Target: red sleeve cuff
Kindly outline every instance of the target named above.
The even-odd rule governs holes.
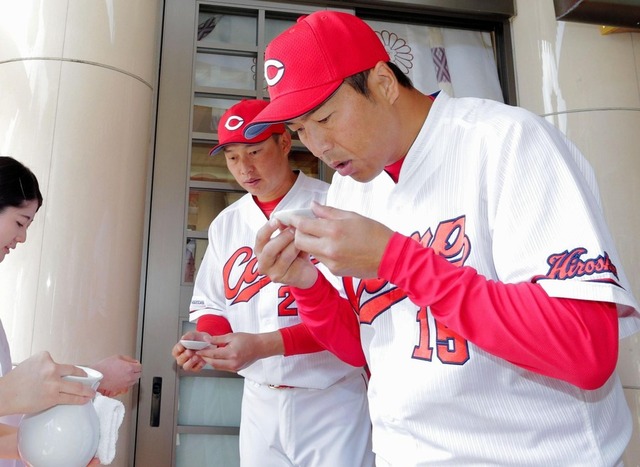
[[[211,335],[222,335],[232,333],[233,331],[229,322],[225,317],[218,315],[209,314],[201,316],[197,321],[196,328],[197,332],[206,332]]]
[[[364,366],[366,362],[360,341],[359,322],[356,314],[348,301],[340,296],[338,292],[322,274],[318,274],[318,278],[312,287],[306,289],[290,288],[296,300],[299,314],[309,331],[319,343],[343,361],[353,366]]]
[[[284,347],[284,355],[287,356],[314,353],[325,350],[313,337],[307,328],[303,323],[292,326],[279,329],[282,336]]]
[[[378,276],[391,281],[397,262],[397,258],[401,257],[407,241],[414,241],[407,237],[402,235],[395,231],[387,244],[378,269]]]

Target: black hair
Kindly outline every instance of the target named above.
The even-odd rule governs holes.
[[[37,200],[38,204],[38,209],[41,207],[43,200],[37,179],[33,172],[21,163],[11,157],[5,156],[0,156],[0,212],[4,211],[7,207],[22,207],[27,201]]]
[[[348,85],[361,94],[368,98],[370,97],[370,90],[367,85],[367,80],[371,69],[369,69],[350,76],[344,79],[343,83]],[[408,89],[414,89],[414,86],[410,78],[405,74],[392,62],[386,62],[390,69],[391,69],[400,85]],[[339,86],[333,93],[317,106],[306,113],[306,114],[310,114],[325,104],[339,88]]]
[[[366,70],[364,71],[345,78],[344,82],[348,84],[358,92],[362,94],[366,97],[369,97],[370,91],[367,85],[367,80],[370,70]],[[387,62],[387,64],[394,74],[399,84],[403,87],[410,89],[414,88],[413,84],[410,78],[405,74],[392,62]]]

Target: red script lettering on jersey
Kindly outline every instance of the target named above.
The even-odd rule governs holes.
[[[617,269],[606,252],[600,256],[583,260],[581,256],[587,253],[587,249],[580,247],[570,251],[566,250],[561,253],[553,254],[548,257],[547,262],[550,266],[548,272],[544,275],[534,276],[533,282],[543,279],[554,279],[563,280],[603,273],[612,273],[617,279]]]
[[[265,276],[260,276],[257,270],[257,259],[253,254],[252,248],[248,247],[241,247],[226,262],[223,269],[223,279],[226,299],[231,301],[231,304],[247,302],[259,292],[260,290],[271,282],[269,278]],[[233,271],[240,272],[240,274],[232,275]],[[237,278],[232,280],[232,276]]]
[[[430,329],[427,308],[416,306],[416,321],[419,328],[419,340],[413,349],[412,358],[428,361],[432,361],[434,348],[431,344],[431,334],[435,331],[436,355],[442,363],[450,365],[462,365],[468,361],[470,357],[467,341],[447,327],[433,319],[434,330]],[[394,286],[388,287],[388,282],[381,279],[369,279],[359,281],[356,293],[353,289],[353,282],[346,278],[344,282],[347,295],[352,305],[358,314],[361,324],[370,324],[379,316],[393,305],[407,298],[406,292]],[[429,228],[422,236],[418,232],[414,232],[410,237],[423,246],[432,248],[438,254],[444,257],[450,262],[458,266],[463,266],[470,254],[471,242],[465,232],[465,217],[461,216],[454,219],[441,222],[438,226],[434,235]]]
[[[463,266],[470,253],[470,241],[465,232],[465,217],[461,216],[454,219],[441,222],[433,235],[430,228],[422,235],[415,231],[410,237],[426,247],[430,247],[438,254],[444,257],[450,262],[458,266]],[[361,323],[371,324],[375,318],[388,309],[394,304],[406,298],[406,293],[396,287],[388,288],[382,292],[378,293],[386,287],[387,281],[380,279],[369,279],[360,281],[356,292],[347,284],[348,278],[345,283],[349,299],[359,315]]]
[[[240,248],[230,256],[223,268],[223,281],[225,293],[225,298],[230,301],[232,305],[237,303],[248,302],[255,296],[265,287],[271,283],[270,278],[259,274],[257,270],[257,260],[251,247],[246,246]],[[297,309],[295,306],[295,300],[287,285],[281,285],[278,290],[278,296],[281,300],[278,306],[278,316],[293,316],[297,315]],[[318,260],[314,258],[310,258],[313,264],[317,264]]]

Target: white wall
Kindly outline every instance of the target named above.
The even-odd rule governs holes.
[[[29,231],[28,242],[11,253],[0,267],[0,316],[11,345],[13,362],[19,362],[38,350],[49,350],[56,361],[88,365],[112,354],[136,355],[137,331],[149,160],[161,8],[161,0],[112,0],[98,3],[84,0],[0,1],[0,154],[13,156],[31,168],[39,179],[45,202]],[[114,466],[128,465],[131,415],[135,413],[135,400],[131,391],[121,398],[127,410],[120,433]]]
[[[556,21],[552,0],[516,0],[517,14],[512,23],[518,97],[520,105],[541,115],[545,115],[577,144],[595,169],[600,187],[606,217],[622,258],[624,269],[631,283],[636,297],[640,299],[640,247],[637,240],[640,224],[640,32],[603,35],[599,26],[572,22]],[[634,414],[635,431],[624,458],[626,466],[640,466],[640,336],[636,335],[622,341],[618,368],[629,404]]]

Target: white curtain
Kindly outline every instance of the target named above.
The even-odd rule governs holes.
[[[471,96],[503,101],[490,33],[484,32],[375,21],[366,21],[376,32],[385,46],[393,62],[411,78],[416,88],[425,93],[430,94],[442,89],[454,97],[464,97]]]

